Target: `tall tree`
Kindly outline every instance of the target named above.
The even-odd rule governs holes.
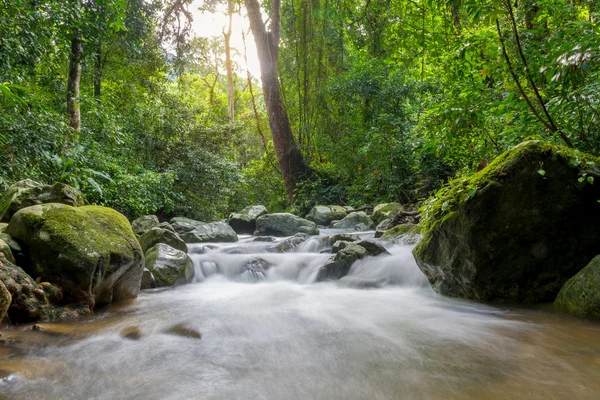
[[[80,107],[80,85],[82,69],[83,47],[83,42],[81,30],[78,26],[79,21],[73,21],[73,25],[71,41],[71,50],[69,60],[69,65],[67,85],[67,116],[69,125],[78,132],[81,126]],[[77,0],[71,0],[71,4],[75,10],[80,7]]]
[[[231,57],[231,49],[230,42],[232,31],[233,15],[234,9],[233,4],[233,0],[228,0],[228,26],[227,31],[223,31],[225,42],[226,69],[228,86],[228,112],[230,120],[233,121],[235,112],[235,98],[234,85],[232,64]]]
[[[262,16],[260,3],[256,0],[245,0],[246,7],[252,32],[254,36],[261,70],[261,77],[265,101],[275,149],[285,184],[288,197],[291,201],[296,184],[300,181],[310,176],[310,170],[304,161],[292,133],[287,113],[283,103],[279,86],[278,73],[278,60],[280,37],[281,0],[272,0],[269,17],[270,23],[268,30]]]

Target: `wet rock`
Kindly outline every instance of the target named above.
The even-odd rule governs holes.
[[[174,233],[177,233],[174,229],[172,225],[168,222],[163,222],[158,225],[159,228],[164,229],[170,231]]]
[[[14,264],[16,262],[11,249],[10,247],[4,240],[0,239],[0,252],[4,254],[8,261]]]
[[[268,214],[267,210],[264,206],[260,205],[256,205],[252,206],[249,206],[245,208],[238,213],[232,214],[229,220],[229,224],[237,234],[252,234],[256,229],[256,221],[260,216]]]
[[[329,223],[328,228],[333,229],[336,224],[340,222],[340,220],[333,220]]]
[[[172,286],[178,283],[186,283],[190,282],[194,274],[194,267],[191,259],[185,252],[176,249],[164,243],[158,243],[146,253],[146,268],[150,271],[154,278],[156,287],[161,287]]]
[[[251,282],[261,281],[265,279],[267,271],[271,266],[268,262],[261,258],[254,258],[247,261],[244,265],[244,270],[240,276],[241,280]]]
[[[339,241],[353,242],[361,240],[359,236],[355,234],[344,233],[340,233],[338,234],[332,235],[329,239],[329,244],[331,245],[336,242]]]
[[[12,371],[8,370],[0,369],[0,387],[1,387],[5,385],[13,385],[18,383],[19,381],[18,375]]]
[[[328,226],[332,221],[336,220],[340,220],[344,218],[347,214],[346,210],[342,206],[328,205],[315,205],[306,216],[307,220],[314,222],[318,225],[323,226]]]
[[[336,224],[334,226],[335,229],[349,229],[357,231],[363,231],[372,230],[375,226],[375,225],[371,218],[364,212],[360,211],[361,212],[353,212]]]
[[[389,229],[391,224],[392,224],[392,220],[390,219],[385,219],[376,225],[374,237],[376,238],[380,238],[383,234],[385,231]]]
[[[308,235],[301,233],[299,233],[291,237],[284,240],[273,248],[273,251],[279,253],[284,253],[293,251],[298,245],[308,240]]]
[[[148,230],[140,237],[139,241],[143,252],[146,253],[151,248],[160,243],[166,244],[173,248],[188,253],[188,247],[186,243],[178,234],[168,230],[156,227]]]
[[[153,215],[145,215],[135,220],[131,223],[132,229],[136,235],[141,236],[145,233],[151,229],[159,226],[159,221],[157,216]]]
[[[141,285],[140,289],[143,290],[155,288],[157,287],[155,280],[155,279],[152,273],[148,268],[144,268],[142,276]]]
[[[142,335],[141,330],[137,327],[126,327],[121,331],[120,336],[126,339],[133,340],[137,340],[141,339]]]
[[[289,213],[276,213],[262,216],[257,219],[257,230],[255,234],[256,235],[291,236],[297,233],[303,233],[309,235],[318,235],[319,231],[315,223]]]
[[[402,224],[404,225],[399,225],[385,231],[381,236],[382,239],[395,239],[401,236],[408,235],[419,235],[421,231],[421,226],[413,224]]]
[[[399,203],[386,203],[377,205],[374,209],[372,216],[372,220],[377,224],[381,222],[386,219],[391,219],[399,212],[403,210],[403,206]]]
[[[276,238],[272,236],[259,236],[254,239],[255,242],[272,242],[276,241]]]
[[[527,303],[552,301],[566,281],[578,272],[597,254],[600,241],[600,184],[588,182],[587,177],[599,176],[600,159],[560,146],[530,140],[506,152],[481,171],[468,178],[460,178],[449,183],[424,207],[422,238],[413,252],[418,264],[436,291],[446,295],[486,301],[499,299]]]
[[[165,333],[182,337],[197,339],[201,339],[201,333],[194,329],[187,326],[183,324],[178,324],[166,329]]]
[[[367,240],[362,240],[356,243],[358,245],[364,248],[370,256],[377,256],[383,254],[389,255],[390,254],[385,248],[385,247],[375,241],[366,239]]]
[[[59,283],[69,294],[70,288],[74,289],[74,295],[78,296],[76,289],[92,293],[96,305],[108,304],[114,301],[132,298],[138,295],[144,263],[143,253],[127,219],[116,211],[105,207],[93,206],[73,207],[63,204],[52,203],[28,207],[20,210],[13,216],[5,232],[24,245],[30,258],[29,266],[31,274],[46,281]]]
[[[8,222],[17,211],[24,208],[36,205],[48,203],[60,203],[76,207],[84,206],[84,200],[81,194],[74,188],[68,185],[61,183],[56,183],[52,185],[43,184],[27,179],[12,184],[0,199],[0,221]]]
[[[346,247],[352,242],[341,240],[337,240],[332,246],[331,253],[335,254]]]
[[[358,245],[350,243],[348,245],[328,260],[328,261],[318,272],[316,280],[318,282],[326,280],[333,280],[340,279],[348,273],[352,265],[358,260],[363,258],[369,254],[366,249]]]
[[[206,223],[185,218],[178,217],[171,220],[171,224],[174,229],[186,243],[222,242],[238,242],[238,237],[236,233],[227,223],[219,222]]]
[[[574,276],[567,281],[561,289],[554,303],[558,308],[575,315],[592,318],[600,319],[600,256],[597,256],[584,268]]]

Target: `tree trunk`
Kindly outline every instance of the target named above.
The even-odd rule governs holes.
[[[95,62],[93,80],[94,93],[94,97],[99,100],[101,96],[101,91],[102,69],[102,41],[100,38],[97,43],[96,51],[95,56]]]
[[[233,75],[231,59],[231,51],[230,42],[232,31],[233,4],[233,0],[228,0],[228,17],[229,15],[228,30],[225,32],[223,32],[225,40],[225,44],[226,68],[228,87],[228,112],[230,121],[234,122],[235,106],[235,97]]]
[[[81,122],[80,113],[80,84],[82,68],[83,42],[81,38],[80,33],[76,31],[71,41],[71,50],[67,86],[67,112],[68,124],[77,131],[80,131]]]
[[[460,0],[453,0],[450,5],[451,6],[451,10],[453,23],[458,34],[460,36],[462,32],[462,28],[460,14]]]
[[[280,0],[272,0],[270,17],[271,23],[268,32],[262,18],[260,5],[257,0],[245,0],[246,7],[253,35],[256,43],[260,66],[263,90],[275,149],[285,184],[287,193],[290,200],[292,199],[294,190],[298,182],[310,176],[310,170],[304,161],[298,148],[290,127],[288,116],[283,103],[278,82],[278,55],[280,36]]]

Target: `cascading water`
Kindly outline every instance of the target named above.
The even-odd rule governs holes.
[[[248,236],[233,244],[204,244],[189,247],[195,266],[194,284],[144,292],[134,301],[114,306],[90,318],[56,324],[43,324],[48,332],[33,332],[28,325],[6,330],[4,336],[16,338],[0,346],[0,399],[407,399],[498,399],[599,398],[600,390],[600,326],[537,310],[499,308],[441,297],[434,294],[412,258],[412,244],[384,243],[390,254],[365,259],[355,263],[347,276],[336,282],[314,283],[318,270],[330,256],[328,241],[322,236],[309,239],[290,253],[271,252],[281,242],[258,242]],[[202,333],[202,339],[172,334],[175,326]],[[137,336],[122,335],[129,329],[135,329]]]

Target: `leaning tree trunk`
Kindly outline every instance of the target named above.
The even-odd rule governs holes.
[[[83,42],[79,33],[76,31],[71,41],[71,50],[67,86],[67,112],[68,124],[77,131],[80,131],[81,120],[80,115],[80,102],[79,98],[80,90],[80,84],[82,68]]]
[[[270,27],[268,31],[262,18],[260,3],[256,0],[245,0],[246,7],[253,35],[255,39],[260,66],[263,91],[274,145],[289,199],[291,200],[297,183],[310,176],[310,170],[304,161],[298,148],[291,129],[287,113],[284,106],[280,91],[278,79],[278,55],[280,36],[280,0],[271,0]]]

